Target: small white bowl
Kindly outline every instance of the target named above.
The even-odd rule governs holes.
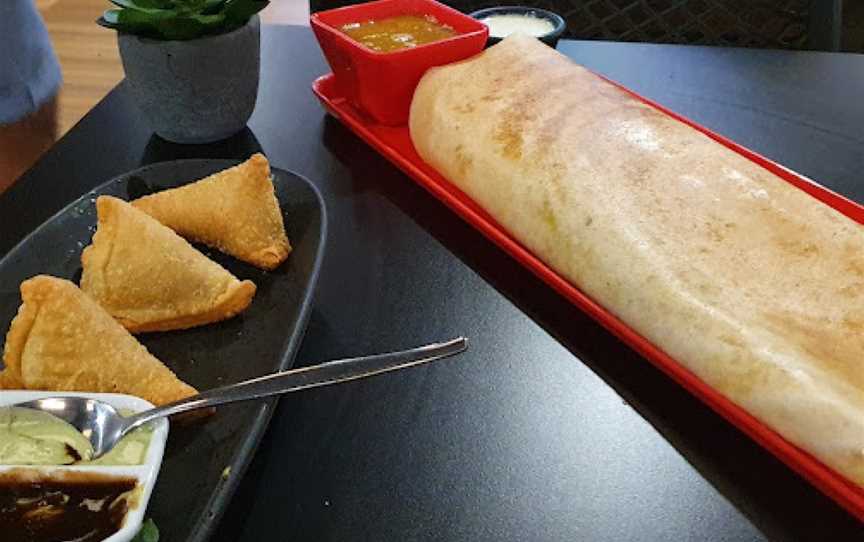
[[[144,463],[136,466],[23,466],[24,468],[46,473],[77,471],[135,478],[143,490],[137,505],[129,509],[120,530],[103,541],[106,542],[129,542],[140,530],[148,503],[160,469],[165,445],[167,440],[169,425],[165,418],[152,423],[153,431]],[[145,400],[133,396],[117,394],[62,392],[1,391],[0,396],[0,407],[47,397],[75,396],[92,398],[104,401],[119,409],[139,412],[153,408],[152,404]],[[0,473],[22,468],[22,466],[6,465],[0,464]]]

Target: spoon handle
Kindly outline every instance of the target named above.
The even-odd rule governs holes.
[[[468,339],[461,337],[442,343],[431,344],[403,351],[332,361],[313,366],[277,373],[206,391],[191,397],[128,417],[124,434],[152,420],[197,409],[208,408],[223,404],[261,398],[301,390],[349,381],[426,363],[461,353],[467,348]]]

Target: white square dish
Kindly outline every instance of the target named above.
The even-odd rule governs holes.
[[[121,529],[102,542],[129,542],[140,530],[149,500],[159,472],[170,425],[165,418],[152,423],[153,430],[145,459],[142,464],[131,466],[77,466],[73,465],[67,466],[27,466],[23,468],[44,473],[60,473],[74,471],[96,473],[114,476],[124,476],[134,478],[142,489],[140,496],[136,503],[132,504],[125,516]],[[35,391],[0,391],[0,407],[47,397],[77,396],[98,399],[106,402],[118,409],[139,412],[153,408],[152,404],[142,399],[133,396],[117,394]],[[15,469],[21,469],[21,466],[0,464],[0,474]]]

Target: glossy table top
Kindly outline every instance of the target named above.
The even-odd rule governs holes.
[[[297,364],[406,347],[463,334],[473,339],[470,351],[458,359],[359,382],[294,394],[282,399],[269,430],[214,539],[221,541],[434,540],[460,541],[595,540],[813,540],[863,538],[864,527],[530,275],[322,111],[310,90],[311,81],[328,70],[308,28],[264,27],[262,39],[262,77],[258,105],[247,131],[218,145],[179,147],[154,138],[122,83],[49,152],[13,189],[0,197],[0,255],[67,202],[113,176],[146,163],[182,157],[245,157],[260,147],[275,165],[307,175],[323,192],[330,220],[329,241],[316,302]],[[864,56],[565,41],[558,48],[581,63],[858,201],[864,201]]]

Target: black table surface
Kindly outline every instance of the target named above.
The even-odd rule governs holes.
[[[121,83],[0,200],[0,255],[65,204],[97,184],[142,164],[182,157],[243,157],[262,148],[274,165],[304,174],[322,190],[330,218],[329,241],[316,302],[297,364],[401,348],[458,335],[471,337],[471,350],[457,360],[285,397],[215,537],[217,541],[348,540],[524,541],[533,540],[839,540],[864,538],[862,525],[520,267],[321,110],[309,87],[314,78],[328,71],[310,31],[302,27],[264,27],[262,39],[262,77],[257,108],[246,132],[217,145],[182,147],[155,139]],[[593,42],[563,42],[558,48],[579,62],[858,201],[864,201],[864,56]]]

